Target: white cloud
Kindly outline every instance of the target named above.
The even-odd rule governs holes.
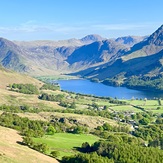
[[[112,30],[139,30],[147,27],[147,25],[143,24],[98,24],[96,25],[92,25],[92,28],[98,30],[109,30],[107,31]]]
[[[73,25],[57,24],[52,24],[40,25],[35,22],[37,21],[31,20],[24,23],[19,25],[20,26],[6,27],[0,27],[0,32],[10,32],[8,31],[15,32],[39,32],[43,31],[60,32],[70,32],[74,31],[91,30],[108,30],[106,31],[113,30],[140,30],[149,27],[149,24],[146,23],[142,24],[93,24],[93,25],[89,23],[87,24],[88,23],[77,25],[78,24]]]
[[[17,39],[26,40],[26,39],[30,40],[31,37],[32,41],[34,39],[49,39],[53,38],[58,39],[65,39],[74,37],[79,38],[80,38],[88,34],[99,34],[105,37],[109,35],[109,37],[115,37],[134,34],[135,35],[143,35],[150,34],[153,29],[157,29],[159,27],[158,23],[154,23],[126,24],[100,24],[96,22],[83,22],[79,24],[70,24],[72,25],[64,24],[56,24],[52,23],[46,24],[40,24],[35,21],[35,20],[31,20],[17,26],[13,26],[7,27],[1,26],[0,29],[0,35],[1,37],[5,37],[9,39]],[[148,31],[149,33],[145,33]]]
[[[65,32],[70,32],[75,31],[86,30],[86,28],[85,27],[75,26],[69,26],[57,24],[53,24],[41,25],[35,24],[32,22],[29,22],[22,24],[18,26],[8,27],[0,27],[0,31],[1,33],[14,32],[25,32],[29,33],[36,32],[62,32],[60,33]]]

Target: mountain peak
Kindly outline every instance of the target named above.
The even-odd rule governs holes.
[[[127,45],[132,46],[137,43],[144,40],[146,37],[144,36],[125,36],[123,37],[119,37],[116,39],[114,40],[117,42]]]
[[[148,44],[153,44],[157,46],[163,46],[163,25],[161,25],[152,35],[151,34],[147,40]]]
[[[17,45],[15,44],[11,41],[4,38],[0,37],[0,49],[1,47],[0,52],[2,49],[3,48],[11,47],[9,48],[13,49],[18,49]]]
[[[0,45],[8,43],[10,43],[12,42],[4,38],[0,37]]]
[[[81,39],[79,39],[83,42],[90,42],[101,41],[105,39],[100,36],[101,35],[94,34],[90,34],[92,35],[88,35],[84,37]]]

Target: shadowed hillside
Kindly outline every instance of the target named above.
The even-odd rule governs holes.
[[[153,34],[149,36],[149,38],[141,42],[136,44],[128,51],[124,53],[122,57],[118,57],[113,61],[100,66],[85,70],[78,73],[75,73],[87,77],[96,77],[102,80],[109,78],[115,77],[115,76],[123,74],[123,76],[127,77],[131,77],[133,75],[142,76],[144,75],[152,77],[153,76],[158,76],[163,73],[163,61],[162,55],[163,57],[163,50],[162,52],[163,46],[163,26],[162,26],[156,30]]]

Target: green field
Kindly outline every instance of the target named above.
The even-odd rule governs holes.
[[[145,106],[149,105],[152,106],[150,105],[155,106],[159,105],[158,102],[158,100],[145,100],[147,101],[143,100],[129,100],[128,102],[133,105],[138,105]]]
[[[141,110],[134,107],[130,105],[122,105],[120,106],[115,106],[109,107],[113,110],[119,112],[129,111],[132,112],[143,112]]]
[[[60,151],[59,152],[60,154],[59,159],[60,159],[64,156],[68,156],[76,153],[78,152],[74,149],[77,147],[81,147],[82,143],[85,142],[89,142],[87,143],[92,144],[100,138],[89,134],[79,134],[61,133],[55,133],[56,134],[52,135],[53,136],[47,135],[41,138],[34,138],[34,141],[40,143],[46,143],[48,145],[49,149],[49,153],[54,150]]]
[[[65,80],[74,79],[78,79],[78,77],[66,75],[52,75],[50,76],[36,76],[35,78],[45,82],[45,81],[56,80]]]

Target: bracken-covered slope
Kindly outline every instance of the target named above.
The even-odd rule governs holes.
[[[6,87],[10,84],[16,83],[20,83],[27,84],[25,83],[32,84],[33,84],[39,87],[40,87],[42,86],[42,82],[24,74],[20,74],[10,70],[4,68],[0,66],[0,89],[6,89]]]
[[[58,161],[53,158],[49,157],[38,152],[29,148],[29,147],[18,144],[18,142],[21,142],[22,140],[21,136],[15,130],[3,127],[0,126],[0,162],[3,163],[40,163],[58,163]]]

